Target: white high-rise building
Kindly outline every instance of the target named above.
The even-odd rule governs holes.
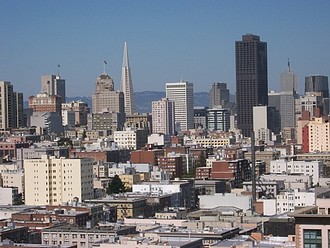
[[[258,141],[263,141],[267,142],[271,141],[272,136],[271,135],[271,131],[268,127],[268,112],[267,114],[268,109],[267,106],[256,106],[254,107],[253,108],[253,129],[255,133],[255,136]]]
[[[132,79],[129,63],[128,52],[127,44],[125,41],[124,46],[123,62],[122,69],[121,86],[121,90],[124,94],[124,99],[125,111],[126,115],[131,115],[135,113],[135,100],[133,88]]]
[[[25,204],[30,205],[58,205],[63,203],[73,201],[76,197],[81,202],[87,199],[92,199],[94,195],[93,190],[93,163],[92,159],[82,158],[77,159],[57,158],[50,156],[44,155],[40,158],[24,160],[25,180]]]
[[[154,134],[161,133],[167,135],[173,135],[175,132],[175,106],[174,102],[166,98],[164,98],[158,101],[152,101],[152,131]]]
[[[194,128],[194,104],[193,87],[193,83],[189,83],[188,81],[182,81],[174,83],[166,83],[166,98],[175,102],[175,118],[176,126],[180,129],[175,131],[186,131]]]

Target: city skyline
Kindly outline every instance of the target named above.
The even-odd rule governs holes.
[[[166,2],[150,1],[98,1],[92,4],[86,1],[80,1],[78,6],[75,2],[59,1],[34,1],[25,2],[15,1],[1,1],[2,12],[0,26],[2,38],[0,52],[3,58],[0,62],[0,80],[10,81],[18,92],[23,92],[25,99],[40,92],[40,79],[42,75],[57,74],[57,68],[67,83],[67,96],[92,96],[95,79],[103,70],[103,62],[107,60],[106,72],[113,78],[118,90],[121,77],[122,47],[126,40],[130,45],[130,64],[133,76],[134,92],[147,90],[164,91],[166,82],[174,82],[182,79],[194,83],[195,92],[208,92],[213,82],[226,82],[231,93],[235,95],[235,41],[248,32],[260,36],[268,45],[269,90],[280,90],[280,76],[286,69],[287,59],[290,58],[291,68],[298,76],[298,92],[303,93],[305,76],[320,74],[328,76],[330,71],[327,61],[330,56],[330,52],[327,45],[329,20],[327,11],[330,6],[329,1],[320,1],[316,4],[312,1],[292,1],[288,2],[268,1],[238,1],[234,3],[229,1],[170,1]]]

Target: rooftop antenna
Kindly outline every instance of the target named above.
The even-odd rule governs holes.
[[[104,60],[103,63],[103,74],[106,74],[106,69],[107,61]]]
[[[290,61],[288,57],[288,67],[289,73],[291,70],[290,65]]]
[[[57,67],[57,76],[60,77],[60,71],[59,73],[60,68],[60,64],[58,64]]]

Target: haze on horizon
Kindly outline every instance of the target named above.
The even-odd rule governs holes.
[[[1,36],[0,47],[0,80],[10,81],[14,86],[15,92],[24,92],[24,99],[40,92],[40,75],[57,74],[57,65],[60,64],[60,74],[66,81],[67,96],[91,96],[94,90],[96,77],[103,72],[103,60],[107,61],[106,72],[115,80],[115,88],[119,90],[124,40],[127,41],[134,91],[138,92],[148,90],[165,91],[165,82],[175,82],[183,79],[194,83],[194,92],[208,92],[213,82],[227,82],[231,93],[235,94],[235,41],[240,40],[242,35],[248,33],[259,35],[262,41],[268,42],[268,74],[269,90],[279,90],[280,73],[287,71],[287,61],[290,57],[291,69],[298,74],[299,93],[303,91],[304,77],[313,74],[330,75],[329,57],[330,21],[329,11],[330,1],[326,0],[314,1],[261,1],[252,0],[224,1],[212,0],[200,1],[188,0],[176,1],[172,0],[166,1],[143,0],[139,1],[124,1],[105,0],[95,1],[33,0],[29,1],[3,0],[0,4],[2,12],[0,16],[0,32]]]

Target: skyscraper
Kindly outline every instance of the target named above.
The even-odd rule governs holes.
[[[121,86],[121,90],[124,94],[124,99],[125,111],[126,115],[131,115],[135,113],[135,100],[133,88],[132,79],[129,63],[128,52],[127,44],[125,41],[124,46],[123,62],[122,69]]]
[[[327,116],[329,113],[329,95],[328,78],[327,76],[319,75],[313,75],[305,77],[305,94],[310,93],[317,94],[321,94],[322,103],[320,107],[321,113],[322,115]]]
[[[308,92],[322,92],[324,98],[329,98],[329,91],[328,82],[328,78],[327,76],[319,75],[312,75],[305,77],[305,94]]]
[[[253,129],[253,107],[259,105],[264,106],[268,104],[268,80],[267,57],[267,43],[260,41],[260,37],[252,34],[247,34],[242,36],[242,41],[236,41],[235,45],[236,55],[236,90],[237,112],[237,128],[241,129],[243,134],[248,137],[250,136]]]
[[[106,73],[102,73],[96,80],[95,91],[92,96],[92,112],[94,113],[111,112],[109,113],[115,112],[124,114],[124,96],[123,92],[117,91],[114,90],[114,82],[112,78],[107,74]]]
[[[174,102],[166,98],[164,98],[158,101],[152,101],[152,133],[156,133],[154,134],[161,133],[167,135],[173,135],[175,132],[175,106]]]
[[[226,106],[229,101],[229,89],[227,89],[227,83],[221,83],[217,82],[219,83],[213,83],[210,92],[210,108],[213,108],[217,106],[221,105],[224,107]]]
[[[174,101],[175,105],[175,116],[176,126],[180,129],[175,131],[186,131],[194,128],[194,108],[193,103],[194,105],[193,92],[193,84],[186,81],[181,81],[176,83],[166,83],[166,97],[170,100]]]
[[[288,70],[285,72],[281,74],[281,85],[280,104],[281,126],[281,128],[295,128],[296,126],[295,109],[295,101],[298,97],[297,92],[297,77],[295,73],[291,71],[290,64],[288,64]]]
[[[46,93],[51,96],[53,95],[57,95],[61,97],[61,101],[62,103],[66,102],[66,96],[65,83],[65,79],[62,79],[59,74],[57,75],[42,75],[41,78],[41,93]]]
[[[23,96],[21,93],[17,93],[13,91],[13,86],[10,82],[4,81],[0,81],[0,93],[1,91],[0,98],[0,129],[2,130],[6,130],[19,127],[24,123],[20,122],[23,120]]]

